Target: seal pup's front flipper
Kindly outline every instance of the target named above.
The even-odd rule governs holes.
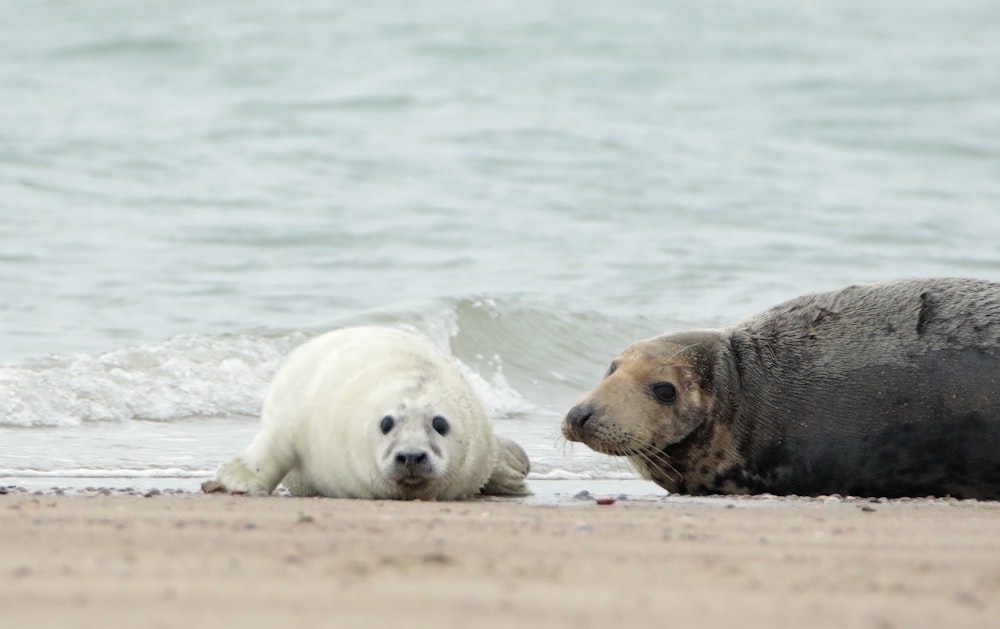
[[[269,496],[284,476],[293,469],[296,460],[292,448],[286,443],[278,443],[284,440],[272,430],[262,430],[245,450],[234,458],[220,466],[216,473],[215,482],[222,485],[222,490],[227,492],[245,493],[258,496]],[[203,490],[208,491],[205,487],[209,483],[204,483]],[[213,486],[213,491],[220,491]]]
[[[498,454],[495,466],[486,484],[479,492],[484,495],[497,495],[520,496],[532,494],[526,483],[526,477],[530,470],[530,462],[527,455],[521,446],[509,438],[497,435],[496,437]]]

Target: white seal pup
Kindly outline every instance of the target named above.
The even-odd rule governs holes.
[[[218,469],[215,483],[204,483],[204,491],[229,491],[268,496],[281,481],[294,495],[376,499],[463,499],[482,492],[494,495],[527,495],[528,458],[519,444],[494,434],[482,405],[453,360],[425,339],[394,329],[379,327],[356,327],[327,332],[294,350],[271,383],[263,407],[260,431],[244,451]]]

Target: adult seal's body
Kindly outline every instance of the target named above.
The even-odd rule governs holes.
[[[293,494],[351,498],[394,499],[461,499],[480,493],[519,495],[527,493],[525,481],[529,465],[523,450],[514,442],[494,434],[481,404],[452,359],[421,338],[389,328],[361,327],[328,332],[296,349],[274,378],[264,403],[260,431],[246,450],[220,467],[211,488],[265,495],[270,494],[281,481]]]
[[[829,494],[894,497],[935,495],[1000,500],[1000,284],[967,279],[916,279],[861,286],[796,298],[727,329],[666,334],[633,344],[615,359],[603,381],[568,412],[562,427],[565,437],[604,453],[629,457],[640,473],[672,492],[696,494],[722,493]]]

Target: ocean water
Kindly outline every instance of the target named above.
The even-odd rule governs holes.
[[[1000,4],[986,0],[679,2],[391,1],[352,4],[317,0],[186,2],[11,0],[0,5],[0,375],[0,484],[46,487],[72,483],[195,487],[252,438],[266,384],[291,348],[322,331],[359,323],[385,324],[422,333],[456,357],[488,407],[497,430],[522,442],[534,462],[532,481],[629,482],[636,477],[623,462],[568,445],[559,437],[559,419],[628,342],[663,331],[728,324],[792,296],[854,283],[922,275],[960,275],[1000,281]]]

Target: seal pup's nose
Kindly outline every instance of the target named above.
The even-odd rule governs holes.
[[[592,404],[587,403],[585,404],[579,404],[575,406],[567,413],[566,420],[569,426],[575,429],[580,429],[590,420],[593,415],[595,410]]]
[[[396,453],[395,458],[395,463],[402,466],[413,467],[423,464],[427,461],[428,456],[425,451],[405,451]]]

